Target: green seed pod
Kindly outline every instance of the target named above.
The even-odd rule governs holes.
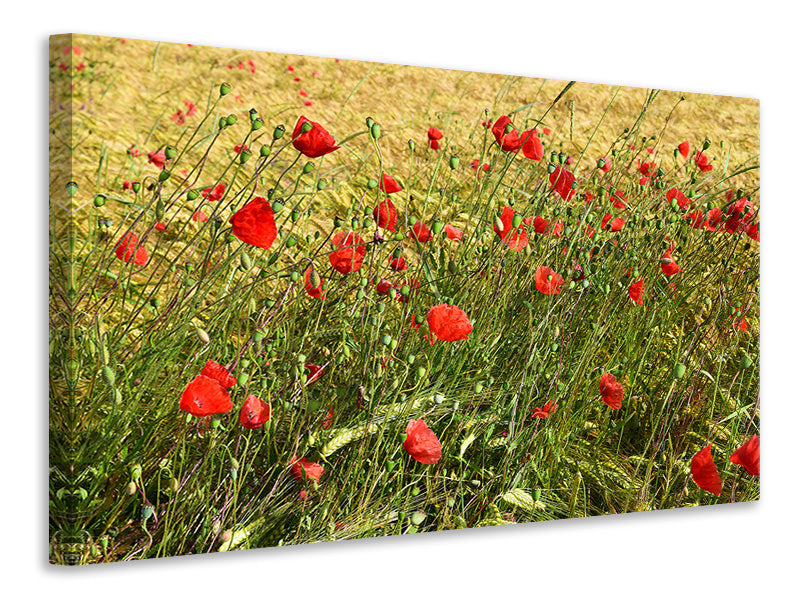
[[[291,218],[292,223],[296,223],[300,217],[300,213],[297,209],[293,209],[290,215],[290,220]]]
[[[479,381],[475,383],[474,387],[474,391],[476,394],[480,394],[484,389],[484,383],[481,381]]]
[[[519,227],[522,223],[523,219],[522,215],[517,214],[516,213],[512,219],[512,226],[515,228]]]
[[[73,181],[71,181],[66,184],[65,188],[67,192],[70,197],[74,197],[77,192],[79,188],[77,183]]]
[[[391,350],[395,350],[397,348],[398,344],[398,340],[393,338],[390,343],[390,345],[389,345]]]
[[[252,268],[252,261],[247,253],[243,252],[240,257],[240,265],[243,270],[248,271]]]
[[[286,130],[284,124],[279,124],[281,125],[276,126],[274,130],[273,131],[273,140],[277,141],[278,140],[282,138],[285,133]]]
[[[327,185],[327,180],[323,179],[319,179],[317,183],[316,187],[318,191],[320,191],[326,189]]]
[[[156,220],[160,221],[164,218],[165,212],[165,205],[163,200],[159,199],[156,204],[155,208],[155,212]]]
[[[108,386],[113,388],[115,384],[115,373],[113,369],[108,366],[104,366],[101,370],[101,376],[103,380]]]
[[[237,377],[237,384],[240,386],[245,386],[247,383],[249,379],[249,375],[246,373],[240,373]]]
[[[411,290],[409,284],[405,284],[401,287],[400,292],[403,296],[407,296],[409,295]]]
[[[425,367],[419,366],[416,373],[418,378],[424,378],[427,372]]]
[[[158,180],[159,182],[163,182],[167,180],[170,176],[170,172],[165,169],[160,172],[158,176]]]
[[[220,117],[218,121],[218,128],[221,130],[225,128],[227,124],[226,119],[225,117]]]
[[[220,96],[224,96],[228,94],[231,90],[231,86],[227,83],[223,82],[220,86],[220,91],[219,89]]]
[[[106,198],[107,197],[102,194],[98,194],[94,199],[94,206],[98,208],[103,207],[106,202]]]
[[[679,363],[674,366],[673,372],[673,377],[676,379],[681,379],[685,375],[686,367],[683,363]]]
[[[296,245],[297,245],[298,241],[296,237],[292,235],[291,235],[287,238],[286,242],[286,246],[288,247],[292,247]]]
[[[317,271],[312,267],[309,276],[309,283],[312,288],[319,288],[321,284],[321,279]]]
[[[370,178],[367,182],[367,189],[372,190],[378,187],[378,182],[374,179]]]
[[[245,164],[250,157],[251,157],[252,153],[249,149],[242,149],[239,154],[239,163],[241,164]]]
[[[450,260],[449,260],[447,264],[447,268],[448,272],[454,275],[457,274],[458,270],[457,264],[452,259]]]
[[[454,170],[458,168],[459,164],[459,158],[456,156],[451,156],[449,160],[449,164],[450,168]]]
[[[409,365],[413,365],[415,361],[416,357],[412,354],[407,357],[407,361]]]
[[[199,196],[198,192],[194,189],[190,189],[187,193],[187,200],[192,201],[196,200]]]
[[[379,124],[375,123],[374,122],[370,128],[370,134],[372,138],[376,140],[380,138],[381,134],[381,129]]]
[[[427,516],[424,512],[420,510],[415,510],[411,515],[410,520],[413,525],[418,526],[422,524]]]
[[[300,273],[296,271],[292,271],[290,275],[290,280],[295,283],[299,281],[300,277]]]
[[[164,151],[165,153],[165,157],[167,160],[171,160],[176,157],[178,153],[176,149],[175,148],[171,146],[167,146]]]
[[[264,124],[262,119],[260,118],[256,118],[251,121],[251,131],[255,131],[261,128]]]
[[[373,118],[370,116],[368,116],[365,121],[366,125],[366,126],[369,130],[375,122]]]
[[[394,241],[402,241],[405,237],[403,233],[399,231],[395,233],[394,238],[393,236]]]
[[[414,152],[415,152],[415,144],[413,140],[408,140],[408,145],[411,151]]]
[[[395,300],[395,299],[397,296],[397,291],[395,288],[391,288],[388,293],[388,295],[391,300]]]
[[[551,163],[552,164],[548,164],[547,168],[547,172],[550,174],[552,174],[555,170],[556,169],[555,165]]]
[[[253,334],[253,340],[256,342],[261,342],[266,336],[266,332],[262,329],[260,328],[255,330]],[[244,363],[244,361],[241,362]]]
[[[230,126],[234,125],[237,121],[238,120],[236,116],[232,114],[227,116],[226,121],[226,125]]]
[[[380,302],[376,304],[376,310],[380,313],[381,313],[385,310],[386,306],[385,303]]]
[[[437,234],[441,233],[444,227],[444,223],[439,220],[435,220],[432,224],[431,228],[434,234],[439,235]]]
[[[137,489],[136,482],[135,484],[132,480],[127,484],[126,488],[126,492],[128,495],[132,495],[136,493]]]
[[[555,353],[556,352],[559,350],[559,344],[557,343],[552,343],[550,347],[551,352]]]
[[[392,340],[391,336],[387,334],[383,334],[380,339],[381,343],[385,346],[389,346]]]
[[[273,213],[278,213],[282,211],[285,205],[284,204],[281,200],[277,200],[273,201],[271,206],[272,206]]]
[[[740,366],[742,369],[746,369],[750,368],[753,364],[753,362],[747,354],[743,354],[740,360]]]
[[[138,193],[141,189],[141,183],[139,182],[133,182],[132,184],[132,188],[135,193]]]
[[[365,298],[365,294],[364,290],[360,289],[357,292],[356,296],[357,300],[362,300]]]

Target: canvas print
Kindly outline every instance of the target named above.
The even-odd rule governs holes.
[[[49,558],[56,565],[84,565],[753,501],[759,498],[760,451],[759,340],[759,103],[754,99],[203,46],[74,34],[52,36],[49,55],[50,265]]]

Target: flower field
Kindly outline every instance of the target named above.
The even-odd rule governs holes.
[[[67,34],[50,38],[50,562],[62,564],[109,562],[758,500],[759,496],[759,108],[756,100]]]

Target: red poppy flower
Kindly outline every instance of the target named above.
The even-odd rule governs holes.
[[[616,218],[612,219],[612,215],[610,213],[606,213],[603,218],[601,222],[601,228],[609,231],[614,232],[618,231],[622,229],[624,225],[624,220],[620,218]]]
[[[208,219],[207,215],[199,209],[194,212],[192,216],[192,220],[196,222],[206,222]]]
[[[271,417],[271,408],[270,404],[262,400],[251,394],[247,398],[240,409],[239,418],[240,424],[244,427],[250,429],[255,429],[260,427],[266,423]]]
[[[456,306],[447,304],[439,304],[429,309],[426,317],[430,330],[439,340],[446,341],[456,341],[466,339],[473,330],[473,326],[470,321],[466,313],[460,308]]]
[[[643,292],[644,290],[643,277],[637,281],[631,284],[628,291],[628,294],[631,299],[638,304],[641,305],[643,304]]]
[[[176,113],[174,113],[171,117],[174,122],[179,125],[184,125],[186,122],[186,120],[182,110],[178,109]]]
[[[461,240],[463,237],[463,233],[461,230],[454,227],[448,224],[444,226],[444,230],[447,238],[450,239]]]
[[[131,232],[122,237],[118,242],[115,249],[116,257],[126,263],[132,261],[136,264],[142,266],[146,264],[148,260],[148,255],[145,247],[137,247],[138,238],[135,234]]]
[[[535,284],[538,291],[546,295],[552,295],[560,293],[561,287],[565,282],[563,278],[549,267],[541,266],[537,268],[535,275]]]
[[[239,70],[244,70],[244,62],[239,61],[238,66]]]
[[[434,432],[428,427],[423,419],[415,420],[409,420],[406,430],[406,438],[404,442],[404,449],[417,461],[423,464],[435,464],[442,458],[442,451],[441,444]]]
[[[316,158],[337,150],[340,147],[336,145],[335,138],[319,124],[308,119],[302,115],[298,120],[292,135],[292,143],[295,148],[309,158]],[[311,123],[311,129],[303,133],[303,126],[307,123]]]
[[[602,401],[613,410],[621,408],[624,392],[623,388],[621,383],[617,381],[614,375],[610,373],[604,373],[601,378],[599,389],[602,397]]]
[[[420,221],[417,221],[412,227],[408,235],[413,238],[423,243],[427,242],[431,237],[431,230]]]
[[[248,66],[249,64],[251,73],[255,73],[256,71],[256,66],[253,60],[251,59],[248,60]]]
[[[760,227],[758,223],[754,222],[751,223],[746,232],[749,237],[755,241],[760,242]]]
[[[688,141],[684,141],[679,144],[678,148],[679,152],[683,157],[684,159],[688,157],[690,149],[690,145]]]
[[[550,128],[544,127],[543,129],[543,133],[548,136],[550,135],[552,131]]]
[[[696,210],[687,214],[682,218],[691,220],[691,226],[696,229],[702,227],[704,223],[705,219],[705,214],[700,210]]]
[[[546,220],[541,217],[537,216],[532,220],[533,227],[536,233],[545,234],[549,233],[559,238],[563,230],[563,221],[559,220],[554,223],[552,227],[552,231],[550,231],[551,221]]]
[[[555,190],[563,199],[567,200],[571,199],[575,192],[573,185],[576,180],[574,174],[560,167],[557,167],[553,172],[549,174],[549,180],[552,186],[552,190]]]
[[[443,138],[443,133],[439,130],[433,127],[429,127],[427,134],[428,137],[429,147],[434,150],[439,150],[439,140]]]
[[[148,163],[155,165],[158,168],[163,169],[166,161],[166,156],[164,150],[160,150],[157,152],[150,152],[148,155]]]
[[[373,210],[373,217],[378,225],[378,226],[386,229],[390,231],[395,231],[398,220],[398,215],[397,210],[391,200],[387,197],[384,201],[380,202]]]
[[[289,462],[290,472],[293,478],[299,481],[307,480],[310,481],[316,481],[320,479],[324,473],[324,467],[317,463],[312,462],[305,457],[297,457],[295,454]]]
[[[746,319],[744,315],[742,315],[741,309],[736,309],[733,315],[734,321],[733,328],[743,332],[747,331],[747,324]]]
[[[680,268],[676,262],[671,255],[671,250],[667,250],[667,252],[663,256],[660,262],[660,266],[665,275],[671,276],[679,272]]]
[[[605,155],[600,157],[597,161],[600,169],[604,172],[609,172],[612,167],[612,161]]]
[[[232,233],[244,243],[265,249],[269,249],[277,236],[277,230],[271,205],[267,200],[261,197],[255,197],[236,212],[229,221],[232,225]]]
[[[618,191],[612,192],[610,187],[606,187],[610,196],[610,199],[614,207],[620,209],[624,209],[628,207],[626,203],[627,199],[625,195]]]
[[[712,444],[710,443],[694,455],[691,461],[691,471],[694,482],[702,489],[718,496],[721,494],[721,479],[716,466],[711,455],[711,450]]]
[[[522,152],[525,157],[539,162],[544,156],[544,150],[543,145],[537,133],[536,129],[531,129],[523,132],[520,137],[522,144]]]
[[[223,184],[219,184],[213,187],[215,188],[208,187],[202,190],[201,194],[206,200],[214,202],[220,200],[223,196],[227,187]]]
[[[307,97],[308,95],[308,93],[304,90],[301,88],[298,93],[302,97]]]
[[[321,425],[323,429],[329,429],[333,424],[335,414],[333,409],[331,408],[328,412],[326,416]]]
[[[390,264],[390,269],[397,271],[402,271],[408,269],[407,261],[401,256],[393,259]]]
[[[684,195],[681,191],[676,188],[671,188],[666,195],[667,202],[671,202],[675,198],[680,209],[684,209],[691,203],[691,199]]]
[[[211,415],[229,412],[233,406],[229,394],[217,380],[203,375],[199,375],[188,384],[183,393],[179,405],[180,409],[197,417],[205,417]]]
[[[722,219],[723,215],[722,211],[718,207],[713,207],[708,213],[706,217],[705,226],[709,231],[715,231]]]
[[[542,419],[547,418],[556,410],[557,404],[553,403],[553,400],[549,400],[542,408],[533,408],[531,414],[531,418],[538,418]]]
[[[724,228],[728,233],[737,234],[743,233],[755,216],[754,204],[746,198],[748,197],[742,197],[733,204],[729,206],[726,212],[728,216],[724,224]]]
[[[217,381],[224,388],[229,388],[235,385],[237,381],[235,377],[233,377],[225,367],[209,359],[201,372],[201,375]]]
[[[305,106],[309,107],[313,105],[312,101],[308,100],[305,100],[304,103]]]
[[[653,177],[656,173],[657,168],[655,162],[649,161],[645,161],[640,163],[639,169],[640,173],[646,177]]]
[[[305,272],[304,278],[305,282],[305,290],[311,297],[319,299],[320,298],[325,299],[322,289],[323,289],[324,282],[321,277],[318,287],[313,287],[310,281],[311,271],[312,273],[312,267],[309,267]]]
[[[321,366],[313,364],[305,364],[305,366],[309,371],[308,377],[306,381],[306,386],[310,385],[319,379],[324,369]]]
[[[396,181],[393,177],[384,172],[381,179],[380,188],[383,191],[387,194],[395,193],[404,190]]]
[[[504,115],[497,119],[492,127],[492,132],[498,144],[503,151],[509,151],[516,152],[522,145],[518,132],[513,126],[511,120],[508,116]],[[506,132],[507,125],[511,125],[510,131]]]
[[[161,222],[157,222],[155,225],[155,229],[160,232],[161,232],[165,231],[167,227],[165,223]]]
[[[695,156],[695,161],[699,169],[704,173],[713,170],[713,165],[709,164],[709,161],[706,155],[702,152],[698,151]]]
[[[381,278],[377,285],[376,284],[376,289],[377,293],[381,295],[387,295],[394,286],[388,281],[382,278]]]
[[[235,153],[239,154],[243,150],[249,149],[248,148],[248,146],[243,144],[238,144],[234,146],[234,149]]]
[[[360,270],[362,263],[367,252],[367,249],[363,239],[353,232],[338,232],[334,237],[332,241],[336,250],[330,253],[329,258],[331,264],[334,269],[343,274],[354,272]]]
[[[191,117],[197,116],[196,115],[198,111],[194,103],[188,100],[183,100],[184,104],[187,108],[186,116]]]
[[[595,235],[595,231],[591,224],[587,224],[587,226],[585,230],[586,235],[591,238]]]
[[[730,458],[730,462],[744,466],[748,473],[755,476],[760,476],[760,440],[758,435],[754,435],[733,453]]]

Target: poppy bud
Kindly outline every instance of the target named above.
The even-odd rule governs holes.
[[[156,220],[161,222],[165,213],[165,206],[163,200],[159,199],[156,204],[155,210]]]
[[[415,150],[415,144],[413,140],[409,140],[408,143],[410,149],[413,153]]]
[[[495,216],[495,228],[501,232],[504,230],[504,225],[502,220],[499,216]]]
[[[474,393],[479,394],[483,391],[484,387],[484,383],[482,381],[478,381],[474,386]]]
[[[367,188],[371,190],[376,188],[378,186],[378,182],[374,179],[370,178],[367,182]]]
[[[136,484],[132,481],[127,484],[126,488],[126,492],[128,495],[132,495],[136,493],[137,488]],[[190,415],[186,414],[188,415],[186,416],[192,416]]]
[[[373,123],[370,128],[370,134],[372,138],[376,140],[380,138],[381,133],[381,129],[379,124],[375,123]]]
[[[399,232],[396,232],[394,236],[394,240],[400,242],[398,241],[403,241],[403,240],[405,237],[403,233],[398,231]]]
[[[302,125],[301,127],[301,131],[302,133],[306,133],[310,132],[313,128],[313,124],[309,121],[305,121]]]
[[[238,120],[236,116],[232,114],[226,118],[226,123],[229,127],[230,126],[234,125],[237,121]]]
[[[99,208],[103,206],[106,202],[106,198],[104,195],[100,194],[94,198],[94,206]]]
[[[176,157],[178,153],[176,149],[175,148],[171,146],[167,146],[165,149],[165,157],[168,161]]]
[[[227,124],[226,119],[225,117],[220,117],[218,121],[218,128],[221,130],[225,128]]]
[[[70,197],[74,197],[78,190],[78,184],[73,181],[71,181],[66,184],[65,188],[67,192]]]
[[[312,162],[308,162],[304,165],[303,170],[303,174],[309,174],[314,171],[314,166]]]
[[[279,200],[276,200],[272,203],[271,207],[274,213],[278,214],[277,213],[281,211],[284,207],[284,203]]]
[[[190,189],[187,193],[187,200],[192,201],[196,200],[197,199],[199,195],[197,191],[193,189]]]
[[[163,182],[167,180],[170,176],[170,172],[167,170],[163,170],[159,173],[158,178],[158,182]]]
[[[674,366],[673,372],[673,377],[676,379],[681,379],[685,375],[686,367],[683,363],[679,363]]]
[[[703,143],[703,151],[707,150],[711,145],[711,141],[707,138],[706,137]]]
[[[196,334],[198,338],[201,342],[205,344],[209,344],[210,342],[210,338],[208,333],[202,329],[200,328],[196,328]]]
[[[740,366],[742,369],[746,369],[750,368],[753,364],[752,360],[750,359],[748,355],[744,354],[743,354],[740,360]]]
[[[153,505],[149,504],[142,505],[141,514],[141,519],[144,525],[154,514],[154,509]]]
[[[130,467],[129,471],[130,475],[130,481],[135,482],[141,479],[142,472],[142,468],[140,464],[135,464]]]
[[[438,234],[441,233],[444,227],[444,223],[438,220],[437,220],[432,223],[432,227],[431,228],[434,234]]]
[[[237,377],[237,385],[241,386],[245,386],[247,383],[249,379],[249,375],[246,373],[240,373]]]
[[[246,271],[250,270],[252,267],[252,261],[250,257],[249,257],[247,253],[241,253],[240,260],[241,268]]]
[[[410,519],[411,523],[416,526],[421,525],[424,521],[427,515],[422,510],[417,510],[412,513]]]
[[[512,226],[515,228],[519,227],[523,220],[523,219],[522,215],[517,214],[516,213],[512,219]]]
[[[273,132],[273,140],[278,140],[283,137],[284,134],[286,130],[284,124],[279,124],[281,125],[276,126]]]
[[[300,212],[298,210],[294,209],[291,213],[290,218],[292,222],[292,223],[296,223],[300,216]]]
[[[458,167],[459,163],[459,158],[456,156],[451,156],[449,160],[449,164],[450,168],[454,170]]]
[[[416,372],[418,378],[422,378],[426,375],[427,371],[426,371],[425,367],[420,366],[417,370],[417,374]]]
[[[556,168],[554,164],[550,163],[552,164],[548,164],[547,168],[547,172],[550,174],[554,173],[555,169]]]
[[[231,90],[230,84],[226,83],[222,83],[220,86],[220,96],[224,96],[228,94]]]
[[[561,152],[558,155],[558,159],[560,164],[564,164],[566,160],[567,157],[565,153]]]

